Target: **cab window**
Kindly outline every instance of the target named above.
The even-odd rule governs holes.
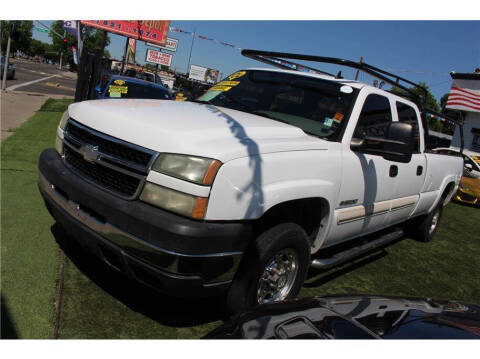
[[[363,139],[367,136],[386,138],[389,126],[392,121],[391,105],[387,97],[375,94],[369,94],[365,101],[354,132],[354,138]]]
[[[417,114],[414,109],[410,106],[400,102],[396,102],[396,106],[398,117],[399,122],[407,123],[412,125],[413,134],[414,138],[414,153],[420,153],[420,139]]]

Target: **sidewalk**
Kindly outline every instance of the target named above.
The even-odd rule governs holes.
[[[48,98],[62,99],[63,98],[69,98],[69,96],[59,95],[52,95],[32,93],[9,91],[1,91],[0,94],[1,102],[0,106],[1,132],[1,137],[0,141],[2,141],[14,133],[14,129],[18,127],[29,118],[35,114],[35,113]]]

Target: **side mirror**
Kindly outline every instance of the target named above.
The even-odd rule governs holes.
[[[387,136],[388,140],[384,145],[384,152],[383,157],[388,160],[399,162],[406,163],[410,162],[412,156],[414,145],[413,128],[414,127],[410,124],[399,122],[392,122],[389,127]]]
[[[397,162],[406,163],[410,162],[412,156],[414,144],[413,133],[413,128],[411,124],[397,122],[393,122],[388,126],[386,137],[380,137],[366,136],[362,139],[352,138],[350,146],[352,150],[377,155],[379,155],[388,160]]]
[[[473,166],[470,164],[465,164],[464,167],[466,170],[470,172],[473,171]]]

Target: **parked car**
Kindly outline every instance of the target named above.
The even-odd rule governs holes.
[[[9,62],[8,64],[7,73],[7,79],[14,79],[15,77],[15,67],[13,63]],[[1,59],[0,72],[1,70],[1,78],[3,78],[3,76],[5,65],[5,56],[2,56]]]
[[[246,69],[235,72],[193,102],[139,100],[133,101],[87,101],[71,104],[61,120],[57,132],[56,148],[43,151],[39,160],[39,187],[47,207],[57,222],[105,262],[134,279],[172,295],[193,297],[226,294],[226,308],[233,313],[255,305],[294,298],[302,286],[309,268],[328,268],[403,237],[403,231],[395,229],[401,224],[415,239],[431,241],[439,225],[443,208],[456,192],[462,174],[463,159],[425,151],[426,130],[421,120],[422,102],[420,96],[415,102],[373,86],[333,75],[285,69],[284,61],[281,69]],[[264,63],[271,56],[273,65],[284,55],[311,60],[311,56],[257,52]],[[354,63],[370,73],[386,77],[367,64]],[[376,239],[366,242],[357,239],[374,233]],[[397,76],[390,84],[401,86]],[[352,63],[334,58],[339,64]]]
[[[457,301],[435,300],[424,298],[409,298],[374,296],[344,296],[317,297],[279,303],[265,304],[236,316],[206,335],[204,339],[480,339],[480,306]]]
[[[460,155],[459,149],[453,148],[439,148],[431,151],[435,153],[439,153],[456,156],[463,156],[464,162],[464,168],[462,177],[459,185],[458,190],[453,198],[457,202],[480,206],[480,154],[469,151],[465,151]]]
[[[146,71],[138,71],[135,69],[130,68],[124,71],[124,76],[137,78],[143,80],[158,84],[159,85],[164,86],[164,85],[160,77],[156,74],[152,72]]]
[[[163,86],[150,82],[134,78],[116,75],[105,77],[103,83],[95,88],[95,99],[117,99],[126,98],[149,99],[153,99],[172,100],[173,98],[170,92]]]

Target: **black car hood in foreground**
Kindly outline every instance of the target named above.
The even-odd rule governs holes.
[[[480,306],[454,301],[434,301],[430,299],[371,296],[328,296],[302,299],[298,300],[262,305],[234,317],[204,337],[208,339],[369,339],[375,338],[394,339],[480,339]]]

